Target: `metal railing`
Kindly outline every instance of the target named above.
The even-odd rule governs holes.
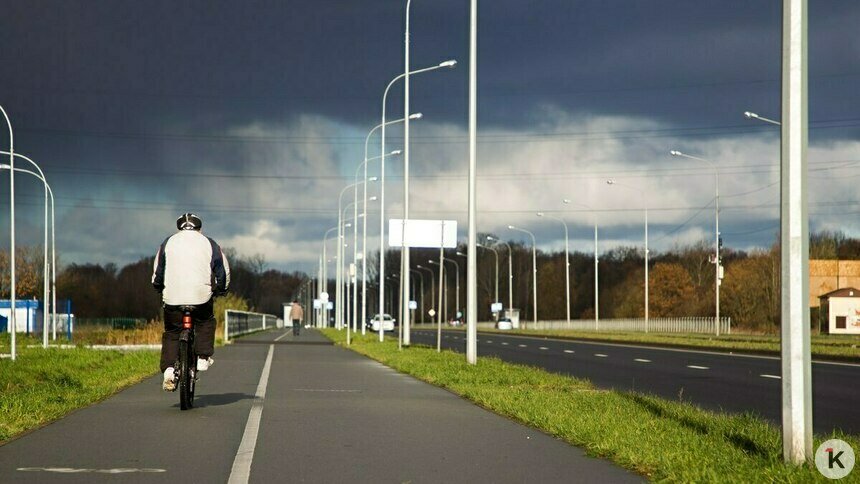
[[[224,341],[227,342],[231,338],[271,328],[277,327],[279,318],[275,315],[227,309],[225,312],[224,325]]]
[[[644,318],[623,318],[621,319],[600,319],[596,324],[594,319],[582,319],[567,321],[541,321],[535,322],[519,320],[520,329],[535,330],[569,330],[603,332],[646,332],[646,322]],[[715,333],[715,317],[680,317],[678,318],[650,318],[647,325],[647,331],[657,333],[695,333],[706,334]],[[720,334],[731,334],[731,318],[720,318]],[[479,328],[494,328],[494,322],[478,323]]]

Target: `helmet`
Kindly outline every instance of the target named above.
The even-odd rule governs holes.
[[[199,231],[202,227],[202,220],[196,215],[192,213],[186,213],[177,218],[176,225],[178,230],[195,230]]]

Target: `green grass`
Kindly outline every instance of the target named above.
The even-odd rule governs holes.
[[[93,350],[80,347],[73,349],[57,349],[27,348],[27,344],[38,344],[37,338],[18,338],[18,360],[0,359],[0,443],[26,431],[60,418],[74,410],[102,400],[122,389],[154,374],[158,367],[159,353],[152,351],[119,352]],[[0,353],[8,353],[10,349],[8,335],[1,335],[0,340]]]
[[[606,332],[600,333],[571,330],[509,330],[485,329],[481,328],[480,332],[488,332],[536,337],[544,337],[626,343],[634,343],[678,347],[710,349],[725,351],[733,351],[778,354],[780,350],[780,337],[776,335],[744,335],[740,334],[719,336],[699,334],[678,334],[627,332]],[[849,360],[860,359],[860,335],[816,335],[811,337],[811,350],[813,357],[834,360]],[[448,329],[450,330],[463,331],[462,329]]]
[[[598,390],[588,381],[551,373],[537,368],[507,363],[493,357],[481,357],[475,366],[466,365],[464,355],[417,346],[398,352],[396,341],[376,342],[373,335],[355,338],[351,348],[395,369],[451,391],[497,413],[539,429],[585,449],[589,455],[609,459],[654,481],[669,482],[791,482],[829,482],[812,467],[797,467],[785,465],[782,460],[780,432],[776,427],[752,415],[729,415],[704,410],[688,403],[668,400],[636,393]],[[860,438],[837,433],[816,438],[816,447],[825,438],[837,437],[847,441],[856,449],[860,449]],[[345,333],[334,330],[324,330],[325,335],[340,345],[344,343]],[[856,471],[842,482],[860,482],[860,472]]]

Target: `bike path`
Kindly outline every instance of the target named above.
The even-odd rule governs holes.
[[[177,394],[160,392],[160,377],[151,378],[101,403],[79,411],[59,421],[0,447],[0,482],[146,482],[226,482],[236,470],[234,462],[247,426],[268,354],[272,355],[264,398],[256,400],[262,410],[258,433],[251,447],[249,482],[639,482],[641,478],[605,461],[584,456],[583,450],[484,410],[448,392],[399,373],[348,350],[330,345],[317,331],[305,330],[296,338],[287,329],[252,335],[216,352],[216,363],[199,383],[195,410],[180,412]],[[45,468],[66,468],[67,472],[48,472]],[[117,475],[102,473],[110,470],[127,471]]]

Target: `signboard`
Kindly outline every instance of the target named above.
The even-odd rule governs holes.
[[[349,266],[349,276],[354,278],[356,275],[356,266],[354,263],[350,263]]]
[[[394,248],[399,247],[436,248],[457,248],[457,220],[430,220],[410,219],[406,220],[406,235],[404,241],[404,224],[402,219],[389,219],[389,247]]]
[[[328,310],[332,310],[334,307],[333,302],[328,302],[327,304],[327,308]]]
[[[491,304],[491,312],[494,313],[498,313],[502,311],[503,307],[502,303],[497,302]]]
[[[428,312],[428,315],[432,317],[434,317],[436,315],[436,311],[435,310],[431,308]]]
[[[316,309],[321,309],[322,307],[322,301],[319,299],[314,299],[313,302],[313,308]]]
[[[460,311],[457,311],[456,316],[457,318],[461,318],[463,315],[464,314]]]
[[[328,301],[329,297],[329,294],[326,292],[321,292],[320,296],[320,300],[324,301]]]
[[[409,301],[409,303],[408,305],[410,310],[416,310],[418,307],[417,301]]]

